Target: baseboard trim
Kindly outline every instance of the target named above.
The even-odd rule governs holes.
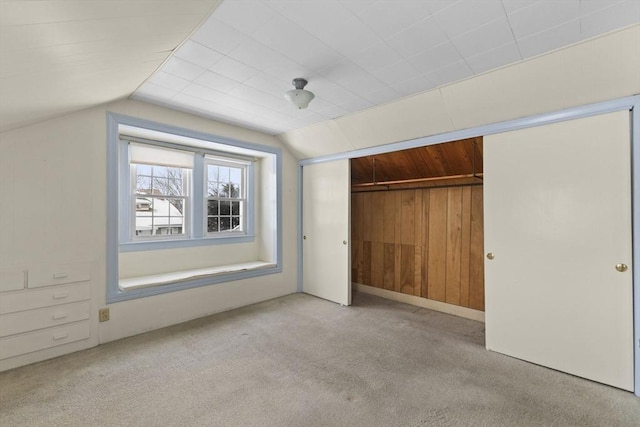
[[[352,283],[352,287],[355,291],[373,295],[399,302],[450,314],[482,322],[485,322],[485,313],[481,311],[419,297],[396,292],[384,289],[377,288],[366,285],[356,283]]]

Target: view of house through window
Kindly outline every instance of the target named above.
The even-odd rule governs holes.
[[[132,171],[131,175],[134,180],[135,190],[133,196],[135,200],[135,236],[176,235],[182,235],[186,233],[185,220],[188,203],[187,191],[188,169],[155,165],[132,164]]]

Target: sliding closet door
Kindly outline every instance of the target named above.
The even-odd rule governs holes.
[[[607,114],[489,136],[484,139],[485,266],[486,312],[486,344],[488,349],[627,390],[633,390],[633,368],[630,137],[629,111]]]
[[[349,233],[350,215],[350,167],[349,159],[303,166],[303,292],[345,305],[351,305],[351,273],[349,264],[350,254]]]

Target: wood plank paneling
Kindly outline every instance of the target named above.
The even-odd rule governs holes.
[[[383,276],[383,288],[389,290],[394,290],[395,274],[396,269],[395,254],[395,243],[383,243],[384,247],[383,263],[384,267]]]
[[[401,244],[401,276],[400,291],[405,294],[414,295],[415,277],[414,273],[415,271],[415,246],[411,245]]]
[[[384,243],[380,242],[371,242],[371,285],[376,287],[383,288],[384,286]]]
[[[445,301],[445,302],[456,305],[460,305],[460,287],[461,255],[462,249],[461,245],[462,241],[461,235],[462,221],[462,187],[448,188],[447,203],[447,238],[446,261]]]
[[[470,260],[470,274],[469,307],[475,309],[484,311],[484,247],[483,224],[483,194],[481,186],[472,188],[471,203],[471,225]]]
[[[363,284],[481,310],[484,310],[484,278],[482,202],[482,187],[474,187],[413,189],[375,193],[358,193],[353,195],[352,204],[352,268],[353,280]]]
[[[446,298],[446,271],[447,249],[447,225],[448,188],[430,189],[429,217],[428,221],[429,225],[429,233],[428,246],[429,248],[427,284],[427,298],[444,302]]]
[[[462,204],[461,241],[460,280],[460,305],[464,307],[469,307],[470,254],[471,224],[471,187],[463,187],[462,194]]]

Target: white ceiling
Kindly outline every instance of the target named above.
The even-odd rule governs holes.
[[[133,98],[160,104],[275,134],[303,127],[407,96],[535,56],[640,21],[640,0],[378,0],[225,0],[212,15],[135,94]],[[306,110],[298,110],[284,100],[283,93],[293,88],[290,81],[295,77],[303,77],[310,81],[307,88],[317,95]]]
[[[640,0],[225,0],[214,10],[220,0],[0,0],[0,131],[10,129],[135,94],[134,98],[276,134],[299,128],[401,98],[553,50],[640,21]],[[316,96],[307,110],[296,110],[281,97],[295,77],[305,77]]]
[[[212,11],[219,0],[37,0],[0,0],[0,130],[6,130],[128,96],[165,61],[168,57]]]

